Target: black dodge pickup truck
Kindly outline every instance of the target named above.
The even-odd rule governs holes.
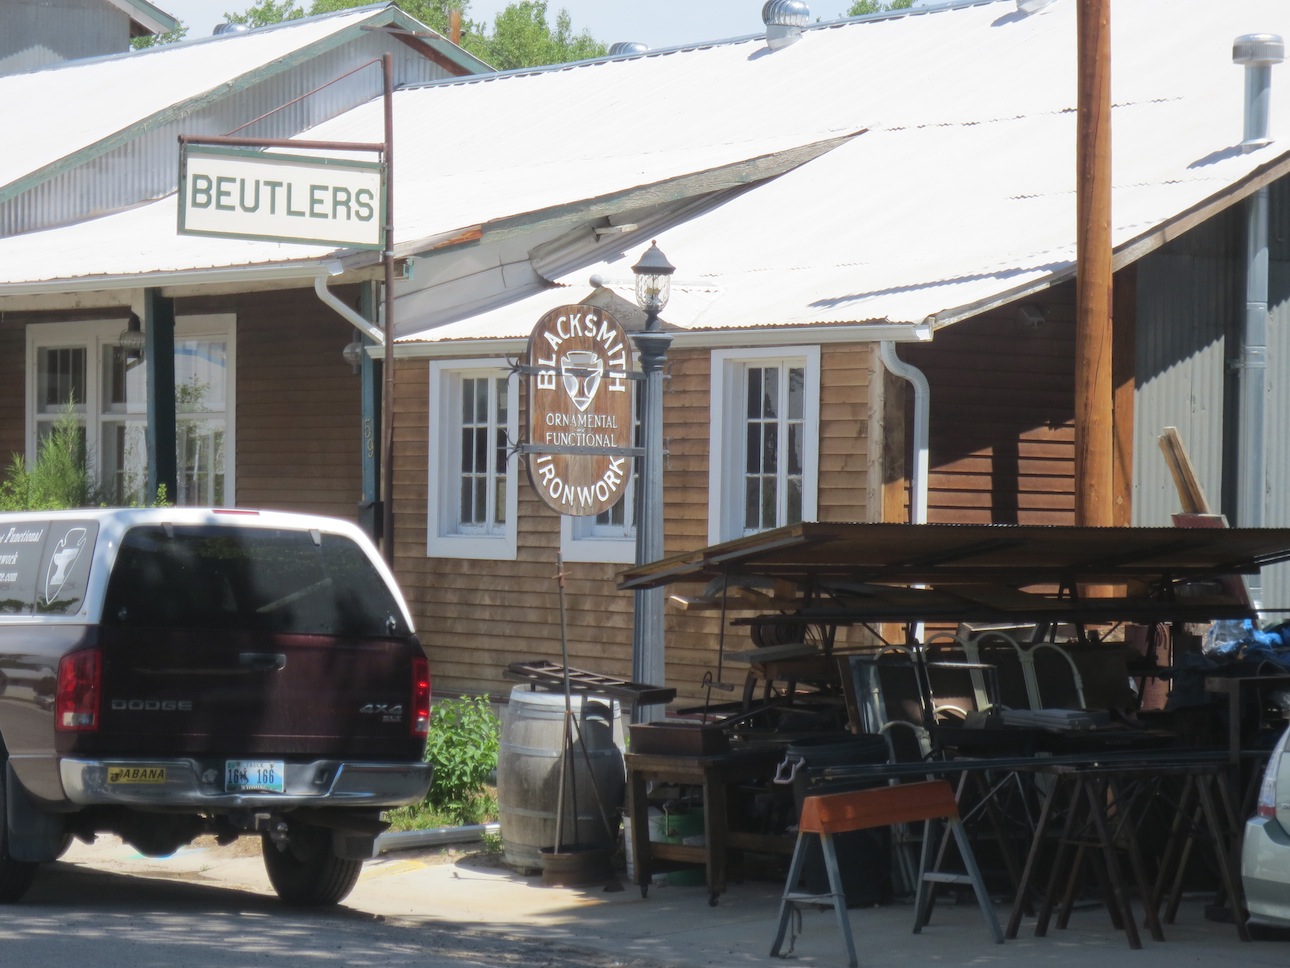
[[[430,714],[429,668],[396,582],[365,536],[348,521],[267,511],[172,509],[0,513],[0,902],[19,900],[43,862],[56,859],[75,837],[91,842],[97,833],[113,833],[147,856],[164,856],[204,834],[226,843],[244,834],[260,836],[268,876],[281,899],[290,904],[333,905],[348,895],[385,824],[381,811],[423,799],[432,775],[423,759]]]

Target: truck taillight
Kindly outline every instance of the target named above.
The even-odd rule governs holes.
[[[428,661],[424,658],[413,659],[413,686],[410,723],[412,734],[423,737],[428,735],[431,716],[431,680]]]
[[[59,731],[92,731],[98,729],[100,722],[101,677],[102,668],[101,655],[98,650],[92,649],[69,654],[60,660],[55,701],[55,728]]]

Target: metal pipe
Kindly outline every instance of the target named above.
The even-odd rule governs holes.
[[[327,286],[328,275],[319,275],[314,278],[314,291],[323,302],[347,320],[357,329],[379,345],[384,345],[384,335],[381,329],[375,326],[368,320],[337,297]]]
[[[895,350],[895,344],[889,341],[882,341],[879,345],[881,359],[891,373],[909,382],[914,390],[914,426],[913,443],[914,465],[911,475],[910,522],[914,524],[925,524],[928,518],[929,464],[930,384],[925,374],[916,367],[900,359]],[[910,629],[914,641],[922,641],[926,627],[921,621],[914,624]]]
[[[382,489],[382,530],[381,547],[385,561],[392,567],[394,559],[393,492],[394,406],[394,307],[395,301],[394,226],[393,109],[393,56],[387,52],[382,55],[384,87],[384,154],[386,189],[386,215],[384,255],[384,352],[383,362],[381,485]]]
[[[1265,421],[1269,286],[1269,192],[1265,186],[1254,193],[1246,202],[1246,267],[1245,312],[1238,369],[1239,398],[1237,524],[1243,527],[1262,527],[1265,519],[1266,490]],[[1251,34],[1238,37],[1233,44],[1233,61],[1245,67],[1245,95],[1242,152],[1253,150],[1269,142],[1268,119],[1270,99],[1271,66],[1284,60],[1284,41],[1274,34]],[[1261,606],[1261,580],[1257,574],[1250,576],[1247,585],[1254,607]]]
[[[1284,41],[1278,34],[1243,34],[1233,42],[1233,62],[1245,66],[1245,95],[1243,140],[1241,146],[1243,152],[1248,152],[1268,143],[1270,139],[1268,131],[1271,89],[1271,67],[1283,61],[1285,56]]]
[[[930,395],[930,384],[922,371],[897,357],[894,342],[883,341],[879,344],[881,358],[885,366],[892,374],[909,382],[914,390],[914,428],[913,441],[914,467],[911,474],[910,523],[918,524],[927,523],[928,505]]]

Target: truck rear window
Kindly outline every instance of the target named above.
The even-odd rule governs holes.
[[[408,634],[407,626],[395,597],[363,550],[349,538],[320,532],[252,528],[160,525],[135,527],[126,532],[113,567],[105,599],[102,624],[126,627],[182,627],[370,637]]]

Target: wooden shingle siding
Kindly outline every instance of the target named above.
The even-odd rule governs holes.
[[[872,373],[872,357],[876,352],[871,343],[827,347],[822,355],[821,372],[821,416],[819,458],[819,485],[818,516],[820,520],[868,521],[872,505],[870,464],[873,458],[870,448],[870,381]]]
[[[396,518],[396,570],[432,663],[436,693],[475,692],[504,698],[513,686],[502,675],[509,663],[532,658],[560,662],[561,640],[559,589],[556,579],[560,529],[559,517],[534,495],[523,470],[518,474],[518,552],[516,561],[482,561],[426,557],[427,512],[428,368],[424,361],[402,361],[397,365]],[[668,555],[704,547],[708,539],[708,483],[710,448],[710,350],[673,348],[668,357],[664,388],[664,439],[665,545]],[[820,478],[821,519],[864,520],[870,509],[869,384],[874,371],[871,345],[833,346],[823,355]],[[633,596],[616,588],[620,565],[565,562],[565,632],[570,666],[631,679]],[[678,705],[703,703],[705,674],[716,674],[721,633],[719,612],[686,612],[669,605],[665,610],[665,660],[668,685],[678,689]],[[753,647],[746,627],[726,627],[725,651],[742,652]],[[722,678],[741,687],[748,666],[727,661]],[[742,694],[714,690],[713,703],[737,699]]]
[[[307,289],[214,298],[178,300],[176,314],[229,313],[236,314],[236,478],[236,505],[319,513],[355,520],[361,493],[361,426],[360,379],[340,355],[344,346],[355,338],[353,327]]]

